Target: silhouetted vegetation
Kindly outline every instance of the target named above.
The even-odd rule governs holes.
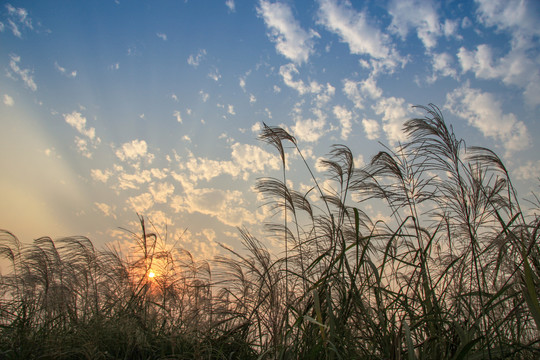
[[[322,163],[327,170],[326,184],[319,183],[304,160],[314,188],[306,193],[288,187],[286,165],[289,148],[304,159],[294,137],[281,128],[264,126],[260,138],[277,149],[283,165],[282,178],[260,178],[256,186],[276,212],[278,223],[268,225],[269,236],[277,236],[283,247],[282,255],[272,254],[246,229],[239,229],[247,252],[236,252],[204,262],[196,262],[186,250],[164,247],[158,233],[149,232],[142,216],[140,234],[132,234],[139,250],[129,257],[113,249],[97,250],[86,237],[40,238],[25,246],[9,231],[0,232],[0,254],[11,263],[11,271],[1,277],[0,357],[10,359],[443,359],[463,359],[540,358],[540,216],[524,214],[507,170],[499,157],[487,148],[467,147],[445,123],[437,107],[422,107],[427,117],[408,121],[404,127],[409,142],[377,153],[368,165],[358,168],[348,147],[336,144]],[[387,220],[370,218],[362,209],[367,202],[389,209]]]

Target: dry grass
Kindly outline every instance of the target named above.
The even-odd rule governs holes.
[[[407,144],[379,152],[365,168],[356,168],[349,148],[336,144],[324,162],[333,189],[323,189],[304,160],[315,187],[305,194],[288,187],[285,166],[288,146],[303,157],[295,138],[282,129],[265,126],[260,138],[277,149],[283,165],[282,179],[259,178],[257,186],[284,221],[268,225],[269,235],[284,240],[282,257],[269,253],[262,242],[240,228],[247,252],[235,253],[206,262],[195,262],[187,251],[161,248],[158,234],[149,233],[141,216],[141,234],[132,234],[139,248],[137,257],[126,258],[113,249],[97,251],[89,240],[80,236],[62,239],[39,238],[30,245],[22,245],[11,232],[0,232],[0,254],[11,262],[12,272],[1,277],[0,357],[16,359],[40,358],[75,359],[233,359],[368,359],[459,359],[540,358],[540,278],[539,217],[526,218],[503,162],[491,150],[466,146],[445,123],[436,106],[423,107],[427,117],[406,122]],[[391,221],[374,221],[361,210],[365,201],[376,202],[388,210]],[[307,195],[318,193],[319,201],[311,202]],[[148,274],[156,269],[157,276],[149,279]]]

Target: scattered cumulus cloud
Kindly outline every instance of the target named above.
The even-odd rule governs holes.
[[[3,103],[7,106],[13,106],[14,104],[14,100],[10,95],[6,94],[4,94],[3,99]]]
[[[102,171],[104,170],[98,169],[92,169],[91,172],[91,176],[95,181],[99,181],[105,183],[107,182],[109,178],[113,175],[112,171],[108,170]]]
[[[153,207],[154,203],[154,202],[152,194],[148,193],[142,193],[142,194],[128,198],[127,202],[131,206],[133,210],[140,214],[143,214],[148,210]]]
[[[346,43],[349,47],[351,54],[362,55],[368,55],[372,61],[372,66],[376,69],[387,69],[391,71],[397,66],[404,61],[395,50],[390,38],[387,35],[370,23],[367,13],[356,11],[349,1],[338,2],[334,0],[319,0],[318,22],[322,25],[329,31],[339,36],[342,42]]]
[[[193,54],[190,55],[187,60],[187,63],[195,68],[199,66],[200,62],[203,60],[207,53],[205,49],[201,49],[195,55]]]
[[[404,98],[389,97],[387,98],[381,98],[375,105],[371,106],[377,115],[382,115],[382,123],[383,121],[382,129],[386,134],[387,138],[391,145],[395,145],[399,142],[402,142],[406,140],[406,135],[403,131],[403,123],[412,117],[412,104],[406,104]]]
[[[301,80],[295,80],[294,76],[299,74],[298,70],[294,64],[290,63],[291,64],[282,65],[280,68],[280,74],[282,77],[285,84],[291,88],[295,90],[301,95],[309,93],[319,93],[323,86],[315,81],[310,81],[308,85]]]
[[[523,94],[527,103],[533,106],[540,105],[540,59],[529,57],[527,49],[512,49],[509,53],[502,57],[496,59],[490,46],[486,44],[480,44],[474,51],[470,51],[461,46],[457,55],[464,73],[472,71],[478,79],[500,79],[507,85],[515,85],[520,87],[525,90]]]
[[[317,116],[315,119],[309,118],[305,119],[299,116],[295,120],[295,124],[291,127],[295,137],[299,140],[307,142],[315,142],[319,140],[326,132],[326,118],[322,112],[316,111]]]
[[[147,144],[144,140],[139,140],[137,139],[123,144],[120,148],[116,150],[116,155],[121,161],[132,160],[137,160],[141,158],[146,158],[151,162],[153,155],[149,154]]]
[[[111,217],[116,220],[116,216],[115,212],[116,208],[113,204],[112,206],[105,203],[95,202],[94,201],[94,205],[106,216]]]
[[[80,113],[76,111],[71,112],[73,113],[67,114],[63,114],[64,120],[70,125],[77,130],[80,134],[85,136],[92,140],[95,138],[95,128],[92,127],[88,128],[86,126],[87,121],[85,117]]]
[[[486,137],[492,138],[502,142],[507,156],[511,155],[514,152],[526,149],[531,145],[531,139],[529,133],[525,124],[517,119],[513,113],[504,114],[501,102],[496,100],[492,94],[476,89],[470,88],[468,83],[447,95],[447,101],[444,107],[459,117],[467,120],[469,125],[474,126]]]
[[[390,3],[389,10],[392,17],[392,22],[390,26],[390,30],[400,35],[403,41],[405,41],[410,28],[415,28],[418,37],[422,42],[425,48],[429,50],[436,46],[437,42],[437,38],[441,33],[441,26],[439,22],[439,18],[433,2],[426,0],[394,0]]]
[[[167,41],[167,35],[164,33],[156,33],[156,36],[164,41]]]
[[[208,75],[209,78],[217,82],[218,81],[221,79],[221,76],[218,69],[216,68],[214,68]]]
[[[380,127],[378,121],[372,119],[368,119],[364,118],[362,121],[362,125],[363,125],[366,136],[369,140],[374,140],[378,138],[379,137],[379,133]]]
[[[169,197],[170,196],[174,193],[174,189],[175,189],[173,185],[165,182],[166,183],[155,183],[150,185],[149,190],[153,197],[154,202],[157,203],[166,203]]]
[[[286,3],[278,2],[272,3],[265,0],[261,0],[257,9],[258,15],[262,17],[269,30],[269,36],[272,42],[276,43],[276,50],[282,55],[295,63],[303,63],[308,61],[310,55],[314,52],[313,43],[313,38],[318,36],[317,32],[304,30],[295,18],[291,9]]]
[[[33,28],[32,21],[28,15],[28,11],[23,8],[16,8],[10,4],[6,4],[6,8],[8,12],[8,17],[7,21],[8,23],[8,27],[11,31],[14,36],[21,38],[22,36],[22,32],[24,29],[28,29],[32,30]]]
[[[12,54],[10,56],[10,68],[14,74],[19,76],[24,83],[30,90],[35,91],[37,90],[37,86],[34,81],[32,73],[34,73],[29,69],[24,69],[19,66],[21,60],[20,56]],[[13,75],[9,75],[14,78]]]
[[[182,118],[180,112],[181,111],[176,110],[175,112],[174,110],[173,117],[175,117],[177,121],[177,122],[182,123]]]
[[[209,100],[210,95],[202,90],[200,90],[199,92],[199,96],[200,95],[203,102],[207,102],[208,98]]]
[[[56,62],[55,63],[55,69],[65,76],[73,78],[77,76],[77,71],[75,70],[71,71],[65,70],[67,69],[61,66]]]
[[[235,4],[234,0],[226,0],[225,4],[229,10],[229,11],[234,12],[235,12]]]
[[[374,100],[379,99],[382,95],[382,90],[377,86],[376,81],[372,76],[362,81],[354,81],[346,78],[343,82],[343,92],[353,103],[356,108],[363,109],[364,107],[364,103],[367,98]]]
[[[334,114],[340,123],[341,129],[341,138],[346,141],[352,130],[352,113],[343,106],[334,106],[333,110]]]

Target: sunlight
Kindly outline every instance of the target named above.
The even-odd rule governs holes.
[[[152,271],[151,270],[148,274],[148,277],[152,279],[153,278],[157,275]]]

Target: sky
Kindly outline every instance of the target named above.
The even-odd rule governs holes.
[[[257,139],[263,122],[271,126],[281,126],[294,135],[317,177],[325,178],[317,159],[327,156],[333,144],[346,144],[355,155],[355,164],[360,167],[385,146],[396,146],[405,139],[402,126],[407,119],[424,115],[412,106],[436,104],[454,130],[469,145],[487,146],[502,157],[522,198],[538,189],[540,174],[540,117],[540,2],[533,0],[420,1],[416,0],[365,1],[220,0],[204,1],[3,1],[0,6],[0,229],[10,230],[25,243],[41,236],[85,235],[99,247],[127,236],[125,230],[138,231],[138,213],[148,218],[160,234],[199,257],[210,257],[222,251],[219,243],[239,250],[239,226],[265,239],[261,224],[271,220],[272,213],[254,187],[259,177],[280,177],[280,160],[275,149]],[[298,156],[289,155],[289,183],[297,190],[308,191],[313,184]],[[365,209],[374,217],[378,209]]]

